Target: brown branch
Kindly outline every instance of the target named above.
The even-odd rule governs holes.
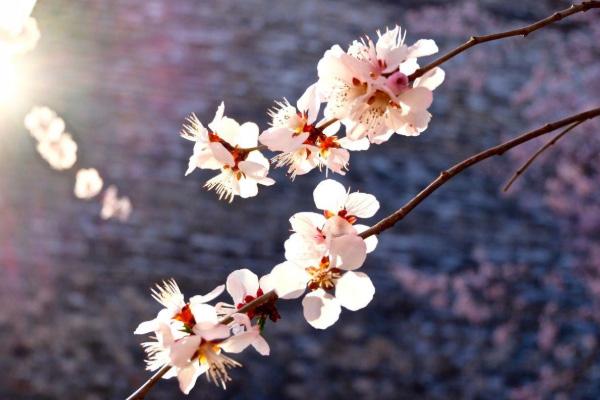
[[[421,68],[417,69],[414,73],[409,76],[409,80],[413,81],[417,78],[422,76],[427,72],[451,59],[466,50],[478,44],[501,39],[509,37],[522,35],[524,37],[533,32],[546,26],[563,19],[569,16],[580,12],[584,12],[590,9],[596,8],[600,8],[600,1],[584,1],[576,5],[573,5],[566,9],[555,13],[546,18],[527,26],[518,29],[492,34],[480,36],[473,36],[466,42]]]
[[[126,400],[142,400],[156,383],[171,369],[171,365],[165,365],[160,369],[131,395]],[[270,301],[278,299],[275,291],[270,291],[257,298],[235,311],[235,313],[244,313],[254,309]],[[219,321],[220,324],[230,324],[233,320],[232,313]]]
[[[383,219],[367,230],[362,232],[359,236],[366,238],[372,235],[381,233],[381,232],[390,228],[403,218],[426,198],[450,179],[471,166],[493,156],[504,154],[507,151],[523,143],[545,134],[575,123],[585,121],[600,116],[600,107],[598,107],[546,125],[540,128],[530,131],[504,143],[488,149],[468,158],[448,169],[441,172],[439,176],[418,194],[410,200],[402,207],[389,216]]]
[[[504,192],[508,191],[517,178],[521,176],[528,167],[534,162],[536,158],[540,155],[546,150],[557,142],[564,136],[573,129],[585,121],[582,120],[574,123],[565,129],[551,140],[537,150],[520,168],[516,171],[508,182],[503,189]]]

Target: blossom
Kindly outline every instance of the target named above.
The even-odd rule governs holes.
[[[317,88],[317,84],[313,84],[305,92],[294,107],[286,100],[277,103],[277,107],[269,112],[272,119],[270,128],[263,132],[258,139],[272,151],[283,152],[274,158],[276,167],[287,167],[292,179],[296,176],[305,174],[317,167],[322,168],[323,166],[334,172],[344,175],[350,156],[348,150],[343,148],[335,133],[339,130],[340,124],[336,123],[323,128],[323,123],[317,123],[321,100]]]
[[[344,121],[347,128],[346,134],[349,141],[357,141],[356,147],[362,149],[368,147],[366,139],[373,143],[381,143],[388,140],[394,132],[409,136],[417,135],[426,129],[431,116],[427,110],[432,102],[432,91],[444,80],[444,72],[438,67],[412,82],[408,77],[419,68],[417,58],[437,53],[438,49],[434,41],[422,39],[411,46],[404,44],[405,35],[401,33],[400,27],[396,27],[383,33],[379,32],[377,43],[366,36],[362,41],[354,41],[346,53],[338,44],[327,50],[318,65],[319,80],[318,85],[327,102],[324,115]]]
[[[376,236],[372,236],[364,240],[356,235],[368,228],[364,225],[354,225],[359,218],[371,218],[379,208],[379,203],[374,195],[358,192],[348,193],[342,184],[331,179],[327,179],[318,184],[313,193],[313,197],[317,208],[323,210],[323,215],[310,212],[297,213],[289,219],[294,232],[285,243],[286,259],[290,261],[316,263],[327,253],[337,258],[335,264],[346,269],[352,269],[359,268],[364,261],[366,254],[374,250],[377,244]]]
[[[285,243],[287,261],[275,267],[265,279],[265,286],[273,287],[279,297],[296,298],[309,291],[303,300],[304,316],[314,328],[325,329],[337,321],[342,307],[354,311],[364,307],[372,300],[375,290],[373,284],[366,274],[355,271],[363,265],[367,253],[373,251],[377,244],[377,239],[373,236],[363,240],[358,234],[369,228],[365,225],[355,225],[358,219],[372,217],[379,208],[379,203],[373,195],[358,192],[348,193],[342,185],[334,180],[329,179],[320,183],[314,190],[313,195],[317,208],[323,210],[323,214],[308,212],[297,213],[289,219],[294,232]]]
[[[101,210],[100,214],[101,218],[105,220],[115,218],[121,221],[126,221],[130,216],[132,209],[132,205],[130,199],[127,197],[118,197],[118,189],[112,184],[105,192],[103,197]]]
[[[65,170],[71,168],[75,163],[77,159],[77,145],[69,133],[63,133],[55,140],[45,140],[38,142],[37,150],[42,157],[49,163],[51,167],[57,170]]]
[[[140,323],[133,334],[143,334],[158,330],[159,322],[166,322],[171,324],[175,324],[178,328],[191,329],[199,320],[195,319],[192,310],[192,304],[198,310],[203,309],[203,305],[218,297],[225,289],[224,285],[218,286],[206,295],[198,295],[191,297],[189,303],[186,303],[184,297],[175,281],[171,279],[152,289],[152,297],[164,307],[160,310],[155,319]],[[216,312],[212,315],[212,309],[203,315],[202,320],[212,323],[216,323],[217,319]]]
[[[221,303],[217,306],[224,315],[229,315],[232,310],[238,310],[270,290],[270,288],[265,291],[265,282],[264,277],[259,280],[258,276],[251,271],[245,268],[236,270],[229,274],[226,281],[226,289],[233,301],[233,304]],[[264,326],[264,323],[267,318],[274,322],[281,318],[273,300],[246,312],[250,320],[258,316],[260,326]]]
[[[75,185],[74,192],[77,197],[81,199],[90,199],[97,195],[101,190],[103,185],[103,181],[99,174],[97,170],[93,168],[87,169],[81,169],[77,172],[76,177],[76,181]]]
[[[205,169],[220,170],[219,174],[206,182],[205,186],[210,190],[215,189],[220,199],[225,198],[231,202],[236,195],[245,198],[256,196],[258,192],[258,184],[270,186],[275,181],[267,177],[270,167],[269,162],[257,148],[259,131],[258,126],[250,121],[240,125],[234,120],[224,116],[224,104],[221,103],[212,122],[208,125],[209,129],[205,128],[195,115],[191,115],[183,129],[182,136],[187,139],[195,142],[193,153],[190,158],[186,175],[190,174],[197,168]]]
[[[180,388],[186,395],[190,392],[199,376],[206,373],[207,379],[224,388],[230,379],[227,369],[242,366],[237,362],[222,352],[239,353],[252,344],[263,355],[269,355],[269,346],[261,335],[257,326],[252,326],[248,316],[241,314],[233,314],[231,324],[220,323],[216,307],[206,304],[220,295],[224,289],[224,285],[219,286],[206,295],[192,296],[187,304],[175,280],[169,280],[153,290],[153,297],[164,307],[153,320],[142,322],[133,333],[140,334],[154,332],[156,340],[142,344],[147,353],[147,369],[156,370],[167,365],[171,367],[164,378],[178,377]]]
[[[335,264],[335,258],[324,256],[317,265],[303,264],[287,261],[276,266],[270,274],[271,280],[270,282],[280,297],[291,299],[300,297],[307,289],[308,291],[302,302],[304,317],[311,326],[318,329],[325,329],[332,325],[338,320],[342,307],[352,311],[356,311],[367,306],[374,296],[375,289],[369,277],[364,273],[346,270]]]
[[[45,106],[32,107],[34,108],[26,115],[24,122],[26,127],[37,141],[57,141],[63,133],[65,129],[65,124],[63,119],[57,116],[56,112]]]
[[[30,17],[33,8],[36,2],[35,0],[21,0],[16,2],[6,1],[0,3],[0,54],[12,55],[25,53],[33,49],[41,36],[35,19]]]

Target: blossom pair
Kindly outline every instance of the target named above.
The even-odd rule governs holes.
[[[366,258],[366,254],[374,250],[378,241],[374,236],[364,239],[358,235],[369,227],[356,224],[358,218],[368,218],[373,216],[379,208],[379,203],[373,195],[358,192],[350,193],[338,182],[329,179],[320,183],[315,189],[313,195],[316,206],[323,214],[308,212],[297,213],[289,219],[294,232],[285,243],[285,254],[287,261],[275,267],[271,272],[267,280],[281,298],[296,298],[301,296],[305,291],[309,292],[302,301],[305,319],[315,328],[324,329],[335,323],[339,317],[342,306],[353,311],[363,308],[371,301],[376,290],[367,274],[355,271],[363,265]]]
[[[206,374],[208,380],[224,388],[230,379],[228,369],[242,365],[223,353],[238,353],[252,345],[259,353],[266,356],[270,351],[269,346],[262,336],[259,326],[253,325],[249,316],[242,313],[231,312],[231,323],[220,323],[221,311],[236,307],[232,305],[222,305],[218,308],[208,303],[220,296],[225,289],[225,285],[218,286],[208,294],[192,296],[187,302],[174,280],[169,280],[153,290],[153,297],[165,307],[157,313],[156,318],[140,323],[134,333],[139,334],[154,333],[155,341],[142,343],[147,353],[147,369],[156,370],[166,366],[171,368],[163,378],[177,377],[182,391],[188,395],[200,375]],[[227,282],[227,290],[234,295],[234,302],[241,300],[237,298],[240,278],[239,274],[230,276]]]
[[[40,155],[49,163],[51,167],[57,170],[66,170],[71,168],[75,163],[77,159],[77,144],[69,133],[65,133],[65,124],[63,119],[59,117],[54,111],[47,107],[43,106],[33,108],[26,116],[24,122],[26,127],[34,138],[37,140],[37,149]]]
[[[258,189],[258,184],[265,185],[271,185],[275,182],[267,176],[270,166],[269,162],[257,148],[258,143],[259,127],[250,121],[240,125],[235,119],[224,116],[224,104],[221,103],[212,122],[206,128],[193,113],[189,118],[182,132],[183,137],[194,142],[193,155],[190,157],[186,176],[197,168],[215,170],[220,171],[218,175],[207,181],[205,186],[209,189],[215,189],[220,199],[225,198],[231,202],[236,195],[245,198],[256,196]]]
[[[427,128],[431,115],[427,110],[432,102],[432,91],[443,82],[445,74],[441,68],[435,68],[419,78],[411,80],[411,76],[419,67],[418,58],[436,53],[438,49],[433,40],[422,39],[410,46],[405,45],[405,35],[397,25],[394,29],[378,32],[378,38],[376,42],[367,37],[360,41],[354,41],[345,52],[338,44],[326,51],[318,66],[318,87],[327,103],[324,112],[326,117],[341,120],[346,127],[346,137],[354,144],[346,146],[350,149],[361,150],[368,148],[370,143],[380,144],[388,140],[393,133],[410,136],[418,135]]]

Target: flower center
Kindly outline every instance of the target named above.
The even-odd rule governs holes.
[[[275,299],[272,300],[253,309],[246,312],[248,316],[252,320],[255,316],[259,316],[259,318],[266,318],[268,317],[271,321],[275,322],[281,318],[275,304]],[[242,303],[238,303],[236,307],[238,310],[247,304],[253,301],[264,294],[263,290],[259,288],[256,294],[256,296],[248,295],[245,296]]]
[[[180,312],[173,317],[173,319],[182,322],[187,329],[191,329],[196,323],[195,319],[191,311],[189,304],[186,304],[181,310]]]
[[[326,219],[327,218],[328,219],[336,215],[344,219],[351,224],[353,224],[357,221],[357,217],[353,215],[348,214],[348,212],[345,208],[341,210],[337,213],[337,214],[329,210],[325,210],[323,213]]]
[[[312,266],[305,269],[311,277],[311,279],[308,284],[308,288],[311,290],[315,290],[321,288],[325,290],[329,290],[335,288],[335,281],[341,277],[341,270],[337,268],[329,268],[330,262],[328,257],[323,257],[320,262],[319,266]]]

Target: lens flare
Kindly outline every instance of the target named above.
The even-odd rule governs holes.
[[[22,87],[20,74],[18,72],[17,62],[8,56],[0,56],[0,105],[6,105],[16,100],[18,96],[20,87]]]

